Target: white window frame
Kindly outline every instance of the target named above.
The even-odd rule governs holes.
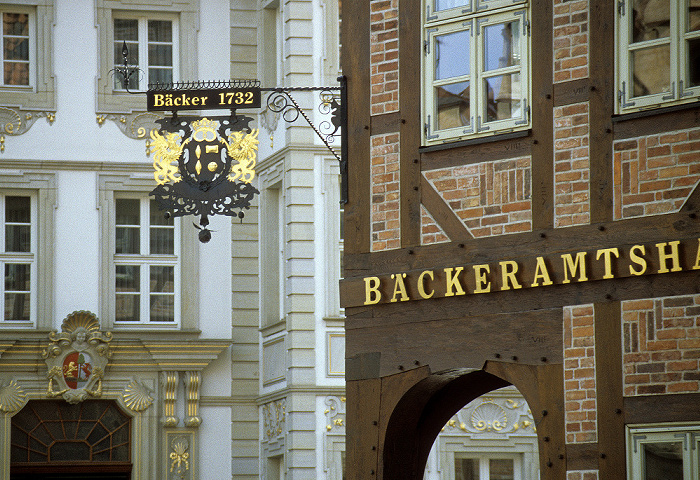
[[[670,0],[670,30],[668,38],[654,39],[631,44],[633,15],[632,8],[633,4],[632,0],[626,0],[617,7],[616,24],[616,43],[617,47],[616,70],[616,81],[618,90],[616,106],[616,113],[629,113],[641,110],[674,105],[697,101],[700,94],[700,85],[690,88],[685,87],[686,82],[689,71],[687,41],[691,39],[700,39],[700,31],[688,32],[687,17],[684,13],[687,9],[687,0]],[[670,76],[669,83],[671,91],[635,97],[632,96],[633,72],[631,57],[631,52],[644,48],[669,44],[670,66]]]
[[[4,73],[4,47],[0,49],[0,64],[3,67],[0,85],[3,89],[16,90],[25,90],[34,91],[37,83],[37,40],[36,17],[36,12],[34,8],[18,5],[2,5],[0,8],[0,21],[5,13],[11,13],[26,14],[28,17],[29,58],[28,57],[29,71],[29,85],[21,85],[5,84]],[[0,22],[0,40],[4,42],[5,34],[1,20]]]
[[[477,454],[469,452],[455,452],[453,455],[453,463],[454,475],[456,479],[456,467],[455,462],[459,459],[470,459],[478,461],[479,467],[479,479],[486,479],[491,478],[489,473],[490,466],[489,461],[492,459],[505,459],[513,461],[513,480],[523,480],[523,475],[524,471],[523,464],[523,454],[489,453],[485,453]]]
[[[683,480],[699,480],[700,476],[700,424],[655,424],[653,425],[627,426],[627,480],[638,480],[644,478],[644,467],[643,448],[639,448],[645,443],[662,443],[683,442]]]
[[[105,241],[101,242],[101,288],[99,316],[105,328],[113,330],[178,331],[184,333],[199,333],[199,318],[200,314],[199,295],[199,257],[200,245],[196,229],[180,228],[175,232],[176,248],[179,264],[179,275],[176,271],[176,294],[178,298],[175,309],[176,322],[139,322],[115,321],[116,308],[115,301],[116,280],[115,255],[116,224],[115,199],[130,195],[149,199],[149,192],[153,190],[153,173],[135,174],[131,172],[116,172],[100,174],[98,179],[101,238]]]
[[[423,145],[431,145],[529,129],[530,125],[530,52],[529,3],[525,0],[494,0],[490,1],[472,0],[464,6],[440,11],[433,11],[434,0],[424,0],[423,39],[424,54],[422,58],[423,124]],[[512,19],[519,19],[522,30],[520,34],[519,48],[521,56],[519,65],[514,67],[504,67],[484,72],[484,56],[485,46],[482,42],[484,27],[505,22]],[[519,96],[521,113],[519,117],[486,122],[486,104],[483,83],[484,79],[500,75],[519,72],[521,91]],[[435,80],[435,40],[436,36],[469,30],[470,38],[470,66],[468,75],[442,80]],[[433,88],[442,84],[448,84],[460,81],[469,81],[470,99],[470,118],[469,125],[439,130],[435,130],[435,119],[438,112]]]
[[[136,15],[125,12],[115,12],[112,19],[111,31],[112,45],[118,49],[117,41],[115,38],[114,21],[119,19],[124,20],[136,20],[138,23],[138,57],[130,52],[127,58],[128,64],[139,69],[142,73],[139,77],[139,83],[138,88],[132,88],[131,82],[128,90],[144,92],[148,90],[148,86],[151,82],[149,76],[149,69],[148,46],[152,43],[165,43],[163,42],[150,42],[148,38],[148,21],[169,21],[172,26],[172,82],[178,82],[180,78],[179,72],[180,46],[179,22],[176,15],[160,14],[156,13]],[[118,75],[115,75],[115,92],[125,92]],[[139,61],[138,65],[129,62],[137,57]],[[124,65],[121,62],[112,68]],[[115,64],[117,59],[114,59]]]
[[[113,253],[115,274],[117,266],[138,266],[140,270],[140,287],[138,292],[140,307],[140,321],[118,321],[115,314],[115,323],[119,325],[146,325],[175,326],[179,327],[180,323],[181,300],[180,296],[181,284],[181,278],[180,259],[181,255],[180,240],[180,218],[174,218],[174,255],[150,254],[150,231],[152,227],[150,223],[150,202],[155,201],[151,198],[132,194],[118,193],[115,197],[115,204],[117,199],[131,199],[139,201],[140,213],[139,234],[140,238],[139,242],[140,254],[123,254]],[[174,321],[150,321],[150,266],[168,266],[174,268]],[[112,287],[115,298],[115,309],[116,307],[116,283]],[[115,232],[117,227],[115,217]]]
[[[54,238],[55,223],[54,210],[56,206],[56,180],[54,174],[28,171],[0,170],[0,194],[12,196],[28,196],[32,198],[32,246],[33,264],[31,274],[30,321],[4,322],[4,304],[0,313],[0,330],[35,330],[48,331],[52,328],[54,315]],[[3,241],[4,243],[4,208],[1,219]],[[4,283],[1,293],[4,303]],[[1,270],[4,276],[4,264]],[[3,244],[0,252],[4,252]]]
[[[6,264],[25,264],[30,266],[30,294],[29,305],[30,311],[29,320],[5,319],[5,287],[4,280],[0,287],[1,292],[0,299],[0,322],[5,326],[20,326],[35,325],[37,318],[37,292],[38,288],[37,273],[38,230],[37,219],[37,197],[34,192],[17,190],[3,190],[0,194],[0,226],[1,230],[0,239],[0,271],[4,277]],[[23,197],[29,197],[30,201],[30,252],[6,252],[6,225],[5,216],[6,198],[14,196]]]

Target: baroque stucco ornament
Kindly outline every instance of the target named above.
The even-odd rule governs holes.
[[[85,311],[77,311],[68,315],[62,324],[62,333],[52,331],[49,335],[50,343],[42,354],[48,369],[47,380],[48,378],[47,397],[63,397],[67,402],[72,404],[79,403],[91,397],[100,397],[102,393],[102,383],[105,368],[111,355],[109,348],[109,343],[112,339],[111,332],[101,332],[98,319],[93,313]]]

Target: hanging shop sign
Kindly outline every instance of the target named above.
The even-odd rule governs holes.
[[[154,87],[147,92],[147,111],[199,110],[224,109],[244,109],[261,107],[261,90],[259,86],[252,84],[248,85],[244,83],[237,87],[217,88],[188,88],[191,84],[185,84],[176,88]]]
[[[505,258],[490,263],[457,265],[376,276],[363,277],[364,305],[369,305],[465,296],[471,294],[487,294],[504,291],[546,287],[593,281],[700,270],[700,237],[644,245],[639,244],[526,258]],[[358,306],[356,301],[351,305],[343,301],[344,306]],[[356,294],[348,298],[358,298]]]

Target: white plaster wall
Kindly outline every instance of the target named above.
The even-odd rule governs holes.
[[[231,459],[231,446],[230,442],[231,432],[231,416],[230,407],[205,407],[201,408],[203,421],[199,428],[199,445],[198,480],[220,480],[232,478]]]
[[[55,260],[54,289],[55,301],[54,328],[60,331],[61,322],[69,314],[77,310],[87,310],[97,313],[99,306],[100,284],[100,244],[97,202],[96,173],[88,171],[59,171],[57,175],[57,207],[55,213]]]

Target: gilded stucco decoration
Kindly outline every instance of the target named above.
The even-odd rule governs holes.
[[[131,410],[135,412],[141,412],[149,408],[152,404],[154,400],[152,391],[143,384],[133,380],[126,386],[121,395],[124,404]]]
[[[67,316],[63,321],[61,334],[54,331],[50,332],[48,336],[50,342],[42,354],[48,369],[48,385],[46,394],[49,398],[62,397],[68,402],[73,404],[81,402],[91,397],[100,397],[102,393],[102,384],[105,368],[111,355],[109,344],[113,338],[111,332],[101,332],[98,319],[93,313],[85,311],[76,311]]]
[[[15,108],[3,106],[0,109],[0,153],[4,152],[6,136],[14,136],[21,135],[27,132],[38,118],[46,118],[49,124],[53,123],[55,119],[55,112],[43,111],[25,111]]]
[[[451,418],[441,430],[446,433],[465,433],[477,436],[500,435],[533,435],[536,431],[533,416],[526,402],[521,398],[502,396],[482,397],[470,403]]]
[[[192,460],[190,457],[190,442],[187,436],[175,436],[170,443],[170,449],[169,458],[170,464],[169,471],[171,478],[179,480],[185,480],[186,478],[190,478],[190,463]]]
[[[273,401],[263,405],[262,407],[264,432],[266,440],[273,441],[283,434],[285,431],[286,415],[286,399],[280,399],[282,400]]]
[[[199,414],[199,390],[201,383],[201,372],[190,371],[185,373],[185,383],[187,399],[187,415],[184,421],[185,426],[190,427],[197,427],[203,422]]]
[[[17,412],[27,404],[27,395],[19,385],[12,379],[7,385],[0,384],[0,411],[7,413]]]
[[[176,427],[179,423],[179,419],[176,412],[177,389],[179,382],[179,372],[175,371],[167,371],[161,373],[161,382],[163,394],[163,425],[166,427]]]
[[[325,398],[324,402],[327,407],[324,411],[324,414],[326,418],[326,432],[343,433],[345,432],[345,424],[346,402],[345,397],[329,396]]]
[[[121,131],[126,136],[133,139],[148,139],[151,131],[159,128],[156,121],[162,119],[162,115],[152,112],[138,112],[127,114],[97,114],[96,120],[100,128],[108,120],[113,122]]]

